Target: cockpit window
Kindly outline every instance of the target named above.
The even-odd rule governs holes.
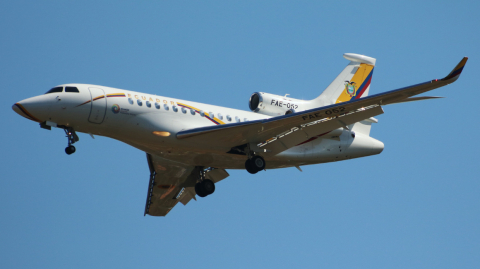
[[[63,87],[56,87],[51,89],[47,92],[46,93],[46,94],[50,93],[63,92]]]
[[[77,87],[74,87],[69,86],[65,87],[65,92],[74,92],[79,93],[79,91]]]

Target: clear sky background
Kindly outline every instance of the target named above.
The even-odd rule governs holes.
[[[480,32],[479,1],[223,1],[1,1],[0,6],[0,111],[3,116],[0,147],[0,268],[6,268],[284,268],[480,268],[480,191],[478,98]],[[61,129],[47,131],[12,111],[11,106],[22,99],[42,94],[55,85],[66,83],[96,84],[248,110],[247,102],[252,92],[261,91],[303,99],[317,97],[349,62],[341,56],[347,52],[364,54],[378,59],[369,93],[374,94],[446,76],[464,55],[470,58],[458,82],[427,94],[448,98],[387,106],[370,134],[385,143],[385,150],[380,155],[335,163],[305,166],[302,173],[294,168],[267,171],[252,175],[242,170],[229,170],[230,177],[218,184],[214,195],[176,207],[164,218],[143,216],[149,174],[145,153],[112,139],[81,134],[76,153],[68,157],[64,152],[67,141]]]

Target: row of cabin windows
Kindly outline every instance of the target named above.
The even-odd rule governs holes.
[[[56,93],[63,92],[64,88],[65,87],[55,87],[44,93],[47,94],[52,93]],[[68,92],[79,93],[79,91],[77,87],[67,86],[65,88],[65,92]]]
[[[196,111],[193,109],[188,109],[183,107],[181,107],[181,111],[183,114],[187,114],[188,110],[189,110],[191,115],[195,115]],[[145,101],[146,105],[149,109],[153,106],[151,101]],[[156,109],[161,109],[161,104],[155,101],[154,105]],[[138,106],[143,106],[143,101],[139,99],[136,100]],[[163,104],[165,111],[169,111],[170,108],[168,104]],[[209,115],[209,117],[213,119],[215,117],[215,113],[211,112],[207,114]],[[178,112],[178,107],[174,105],[173,104],[172,109],[174,112]],[[223,115],[219,113],[216,116],[218,119],[223,120]],[[132,106],[134,104],[134,100],[131,98],[129,98],[128,101]],[[228,121],[232,121],[232,117],[230,115],[226,115],[226,118]],[[201,110],[199,113],[203,118],[205,116],[205,112]],[[237,122],[241,122],[241,119],[237,116],[235,116],[235,121]],[[244,118],[244,121],[247,121],[247,118]]]

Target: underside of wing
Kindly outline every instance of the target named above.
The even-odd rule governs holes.
[[[147,159],[150,171],[150,177],[144,215],[159,216],[165,216],[179,202],[185,205],[192,199],[195,199],[196,192],[194,187],[199,177],[201,172],[206,172],[200,167],[190,166],[169,160],[153,155],[147,153]],[[205,174],[205,178],[211,180],[215,183],[229,176],[225,170],[221,169],[208,169]]]
[[[211,127],[205,127],[182,131],[176,134],[178,139],[187,139],[191,142],[198,142],[205,146],[217,147],[221,147],[227,150],[240,145],[249,144],[260,144],[272,139],[277,138],[283,134],[288,133],[293,129],[303,129],[315,123],[322,127],[314,132],[327,132],[369,117],[369,113],[373,114],[377,113],[381,114],[381,108],[364,113],[367,110],[379,106],[408,101],[421,100],[423,97],[412,99],[411,97],[449,84],[457,80],[468,58],[464,57],[460,62],[445,78],[432,80],[427,82],[394,90],[347,102],[312,109],[282,116],[274,117],[269,119],[215,126]],[[285,149],[295,145],[296,141],[292,139],[292,143],[281,146]],[[328,125],[320,122],[331,121]],[[346,122],[342,123],[342,116]],[[307,131],[306,139],[310,135]],[[345,116],[355,114],[355,116]]]
[[[145,209],[145,213],[154,216],[165,216],[180,200],[178,198],[182,189],[186,196],[190,196],[190,199],[195,196],[195,192],[193,190],[193,195],[187,190],[184,189],[191,180],[195,184],[195,179],[192,172],[195,170],[195,167],[173,162],[153,155],[147,154],[147,159],[150,170],[150,178],[146,204]]]

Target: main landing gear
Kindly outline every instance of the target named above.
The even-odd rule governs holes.
[[[214,182],[209,179],[205,179],[205,170],[202,168],[200,171],[199,179],[195,185],[195,190],[196,194],[200,197],[205,197],[211,194],[215,191],[215,186]]]
[[[66,154],[70,155],[74,153],[76,150],[74,146],[73,145],[74,143],[79,141],[79,138],[73,129],[74,128],[69,127],[65,127],[64,130],[68,139],[68,145],[65,149]]]
[[[260,171],[265,169],[265,160],[260,156],[256,155],[246,161],[245,163],[245,167],[248,172],[252,174],[255,174]]]

